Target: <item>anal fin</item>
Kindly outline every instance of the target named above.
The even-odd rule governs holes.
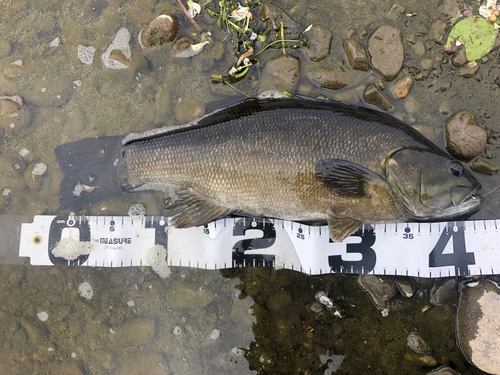
[[[213,202],[208,198],[191,188],[183,188],[176,191],[176,200],[166,208],[167,210],[166,214],[170,217],[171,224],[178,228],[184,228],[198,226],[205,224],[224,216],[228,215],[233,212],[232,210],[221,206]]]
[[[338,242],[342,241],[358,230],[361,223],[360,221],[347,217],[342,217],[335,215],[331,210],[327,210],[327,220],[329,229],[329,233],[330,237],[334,242]]]

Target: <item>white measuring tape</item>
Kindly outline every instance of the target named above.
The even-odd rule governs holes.
[[[19,257],[29,257],[32,265],[66,265],[112,267],[148,265],[148,253],[158,245],[163,246],[167,251],[166,263],[170,266],[193,267],[205,269],[218,269],[251,266],[263,266],[292,269],[313,275],[329,273],[372,273],[380,275],[394,275],[428,277],[443,277],[459,275],[485,275],[500,274],[500,242],[499,223],[495,220],[467,221],[428,223],[404,223],[367,225],[341,243],[330,242],[327,226],[309,226],[288,221],[258,218],[228,218],[215,221],[204,226],[184,229],[168,228],[166,217],[147,217],[143,218],[91,216],[80,217],[66,216],[35,216],[33,223],[22,224]],[[71,262],[53,255],[52,251],[60,241],[68,237],[88,246],[88,253]]]

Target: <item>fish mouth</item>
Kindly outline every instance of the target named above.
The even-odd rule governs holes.
[[[459,186],[452,189],[450,193],[451,195],[451,202],[454,207],[458,207],[463,205],[476,204],[481,201],[481,197],[474,195],[477,190],[478,189],[464,186]]]

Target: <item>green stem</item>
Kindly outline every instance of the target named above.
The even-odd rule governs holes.
[[[241,94],[247,97],[251,97],[250,96],[243,92],[238,89],[225,80],[223,80],[223,82],[233,89],[235,90]]]
[[[277,40],[270,43],[261,50],[257,52],[254,56],[256,56],[258,55],[268,48],[272,45],[278,43],[291,42],[295,42],[300,43],[300,40],[286,40],[280,39],[282,40]]]
[[[282,44],[283,54],[286,55],[285,45],[284,38],[284,32],[283,21],[280,22],[281,28],[280,26]]]

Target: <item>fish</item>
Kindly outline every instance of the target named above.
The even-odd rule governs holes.
[[[60,188],[61,209],[79,209],[124,192],[153,189],[163,191],[169,198],[165,211],[172,225],[179,228],[198,226],[229,215],[247,215],[282,219],[308,223],[327,222],[332,241],[342,241],[354,233],[364,224],[392,222],[448,220],[469,215],[481,208],[481,197],[475,193],[482,187],[475,177],[458,161],[407,124],[389,115],[364,107],[333,101],[298,98],[282,99],[249,99],[208,114],[189,124],[153,130],[146,133],[83,139],[56,147],[55,152],[64,175]]]

